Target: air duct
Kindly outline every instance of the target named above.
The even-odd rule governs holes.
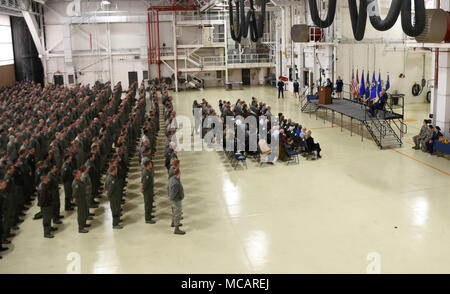
[[[450,40],[450,12],[447,12],[441,9],[427,9],[425,12],[425,27],[423,32],[415,38],[417,42],[422,43],[439,43],[443,41],[449,44]]]

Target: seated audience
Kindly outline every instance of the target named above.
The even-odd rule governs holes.
[[[439,131],[441,130],[439,126],[436,126],[432,137],[426,144],[427,148],[427,152],[428,152],[431,154],[433,154],[434,148],[434,144],[435,140],[437,140],[444,135]]]
[[[312,152],[314,151],[317,153],[317,157],[320,158],[321,158],[320,151],[321,153],[321,149],[319,143],[320,142],[314,143],[313,137],[311,137],[311,130],[308,130],[305,137],[306,141],[306,143],[308,150]]]
[[[412,148],[416,150],[419,150],[423,139],[425,139],[428,127],[427,125],[427,121],[426,118],[423,122],[423,125],[420,130],[419,134],[413,137],[413,140],[415,144]]]

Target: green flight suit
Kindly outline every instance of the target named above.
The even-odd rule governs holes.
[[[150,221],[152,217],[152,209],[154,198],[153,200],[154,188],[154,176],[153,171],[151,168],[150,170],[144,169],[142,173],[141,181],[143,189],[143,193],[145,206],[145,219],[146,221]]]
[[[113,226],[118,226],[119,224],[120,219],[121,197],[122,192],[121,185],[120,186],[119,178],[108,173],[107,177],[105,185],[106,185],[106,189],[109,201],[110,201],[110,205],[113,219]]]
[[[87,210],[88,208],[86,200],[86,188],[84,183],[80,180],[74,179],[73,183],[72,184],[72,195],[73,197],[76,201],[77,206],[78,222],[79,231],[84,229],[86,224],[87,216]]]

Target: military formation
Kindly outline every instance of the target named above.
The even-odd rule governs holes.
[[[99,149],[100,143],[105,149],[113,143],[100,132],[120,101],[121,88],[120,83],[116,86],[115,96],[111,95],[110,84],[95,83],[94,87],[77,85],[71,88],[52,85],[44,88],[32,82],[22,82],[0,90],[0,150],[1,208],[1,244],[9,244],[22,222],[26,210],[30,208],[37,195],[40,212],[35,215],[35,219],[43,218],[44,237],[53,238],[53,233],[59,229],[51,224],[62,224],[59,184],[64,183],[65,196],[63,205],[65,210],[73,210],[74,203],[72,185],[74,171],[81,169],[88,165],[95,164],[95,171],[101,172],[101,167],[105,164],[103,155],[108,151]],[[90,177],[92,196],[99,196],[99,177]],[[87,200],[94,208],[98,203],[91,197]]]
[[[157,137],[160,125],[158,97],[156,87],[152,85],[150,93],[150,111],[146,117],[146,90],[143,82],[139,89],[134,82],[122,99],[122,87],[120,81],[112,90],[109,82],[104,84],[97,82],[92,86],[78,84],[71,88],[53,85],[43,87],[33,82],[21,82],[0,90],[0,188],[0,251],[7,250],[2,244],[10,244],[24,217],[36,197],[40,211],[34,215],[34,219],[42,219],[44,238],[54,238],[63,217],[61,210],[72,211],[76,209],[79,233],[87,233],[95,214],[92,210],[98,207],[101,195],[104,191],[110,203],[114,230],[123,228],[120,217],[126,189],[130,160],[134,155],[138,146],[142,173],[141,186],[145,204],[145,222],[151,224],[155,223],[153,212],[154,207],[154,188],[155,178],[152,158],[156,151]],[[167,85],[163,82],[160,86],[162,97],[167,140],[171,140],[177,128],[175,114],[172,103],[172,97],[168,96]],[[176,228],[175,233],[185,233],[179,230],[181,217],[180,181],[171,185],[169,180],[168,192],[175,195],[171,201],[174,213],[180,216],[174,219],[172,225]],[[179,168],[174,168],[172,164],[177,158],[177,149],[173,142],[165,147],[166,166],[172,177],[179,177]],[[60,183],[65,195],[60,201]],[[102,185],[102,175],[106,173],[106,179]]]

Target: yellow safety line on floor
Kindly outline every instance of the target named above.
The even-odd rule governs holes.
[[[323,126],[325,127],[310,128],[310,130],[318,130],[322,129],[337,128],[341,126]]]
[[[417,122],[417,120],[412,118],[406,118],[402,121],[407,122]]]
[[[450,173],[449,173],[438,168],[433,166],[434,165],[429,164],[415,158],[397,150],[393,149],[390,150],[394,151],[397,152],[397,153],[409,158],[418,162],[424,165],[436,170],[437,171],[442,173],[448,176],[450,176]]]

